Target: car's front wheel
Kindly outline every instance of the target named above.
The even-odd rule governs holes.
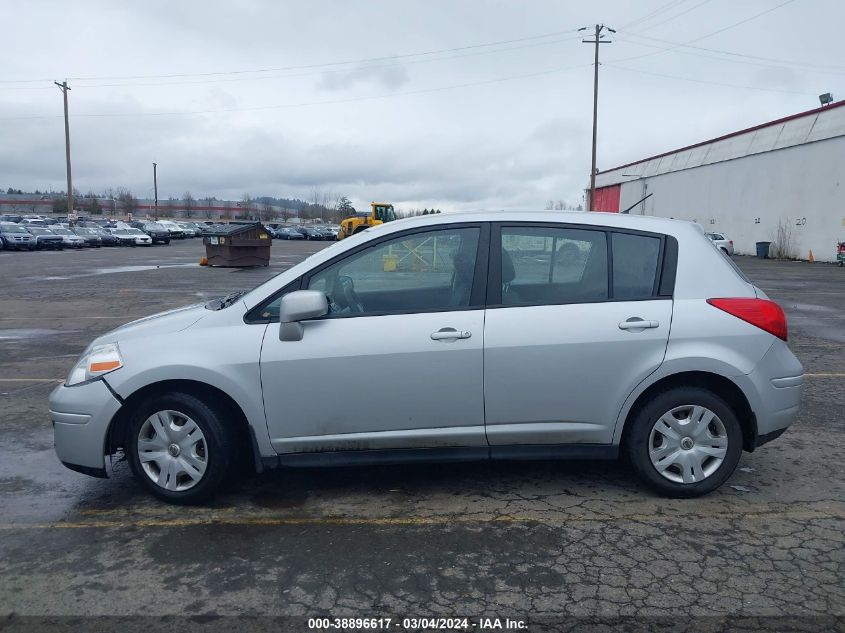
[[[735,470],[742,452],[742,429],[734,411],[725,400],[712,391],[698,387],[678,387],[660,393],[644,406],[632,421],[632,425],[626,439],[626,449],[631,462],[643,480],[660,494],[671,497],[686,498],[707,494],[722,485]]]
[[[228,473],[233,457],[233,441],[223,412],[190,394],[173,392],[151,398],[142,403],[131,417],[128,427],[127,450],[129,462],[135,476],[156,496],[170,502],[187,504],[203,502],[215,494]]]

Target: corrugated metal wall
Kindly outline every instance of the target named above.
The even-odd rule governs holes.
[[[836,240],[845,240],[845,135],[834,138],[792,146],[780,150],[754,154],[738,159],[632,180],[622,185],[619,205],[625,209],[649,193],[654,195],[630,211],[632,215],[641,214],[697,221],[707,231],[724,232],[733,240],[738,253],[753,254],[756,241],[772,241],[780,224],[791,231],[795,257],[806,259],[812,249],[815,260],[834,261]]]

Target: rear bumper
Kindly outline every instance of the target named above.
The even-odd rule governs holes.
[[[109,426],[114,416],[121,406],[121,402],[115,397],[102,380],[95,380],[90,383],[68,387],[60,384],[51,394],[49,400],[50,414],[54,431],[54,446],[57,457],[64,465],[73,470],[96,476],[106,476],[105,463],[105,447]]]
[[[778,437],[798,418],[804,379],[802,366],[785,343],[778,340],[772,346],[752,373],[737,379],[748,398],[749,403],[755,415],[757,427],[754,448]]]

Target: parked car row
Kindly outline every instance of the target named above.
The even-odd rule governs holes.
[[[129,245],[169,244],[171,240],[200,237],[210,234],[219,223],[208,221],[136,220],[128,222],[105,218],[80,217],[72,224],[68,223],[66,217],[28,216],[6,214],[0,216],[0,248],[25,250],[74,248]],[[274,239],[336,241],[340,227],[327,225],[303,226],[285,226],[279,223],[269,223],[264,226]]]
[[[296,240],[300,239],[326,241],[336,241],[340,227],[323,225],[324,226],[283,226],[282,224],[272,223],[265,226],[274,239]]]
[[[1,221],[0,226],[0,249],[11,250],[62,250],[66,248],[98,248],[104,246],[124,246],[151,245],[154,240],[140,229],[126,225],[112,228],[100,228],[73,226],[57,223],[47,226]]]
[[[30,215],[4,214],[0,216],[0,249],[19,250],[62,250],[66,248],[76,248],[110,246],[146,246],[154,244],[169,244],[171,240],[197,237],[207,234],[215,223],[209,222],[179,222],[167,220],[152,221],[146,220],[127,222],[105,218],[80,218],[72,224],[67,222],[67,218]]]

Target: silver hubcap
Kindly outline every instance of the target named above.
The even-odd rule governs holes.
[[[694,483],[704,480],[718,470],[727,453],[728,441],[727,432],[723,423],[714,412],[702,406],[694,405],[683,405],[666,412],[653,425],[649,439],[649,454],[651,461],[657,472],[670,481],[686,484]]]
[[[208,457],[206,441],[198,425],[186,415],[176,411],[166,410],[154,413],[143,423],[138,436],[138,456],[143,470],[152,481],[162,488],[173,491],[181,491],[189,489],[196,485],[202,478],[206,469]]]

